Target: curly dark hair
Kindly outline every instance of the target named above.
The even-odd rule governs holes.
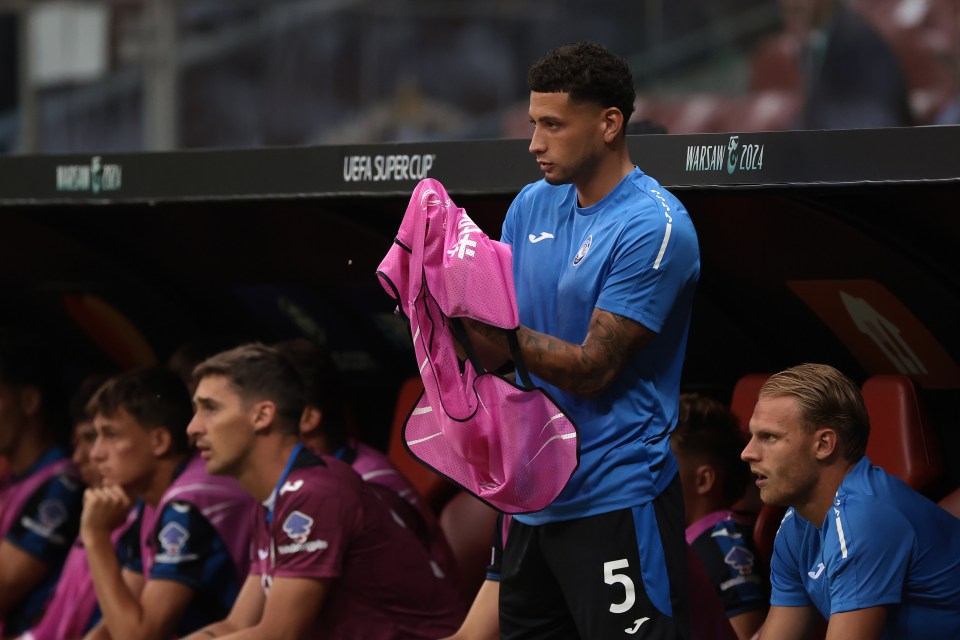
[[[711,462],[717,471],[724,498],[728,504],[733,504],[743,495],[751,476],[748,464],[739,457],[746,444],[746,437],[741,431],[736,417],[725,405],[713,399],[694,393],[685,393],[680,395],[680,409],[677,427],[671,437],[678,450],[684,453],[701,457]]]
[[[533,65],[528,72],[528,85],[530,90],[539,93],[551,93],[562,92],[569,93],[571,100],[579,102],[592,102],[604,107],[616,107],[623,113],[625,123],[629,121],[634,109],[636,94],[631,70],[625,60],[601,45],[587,42],[580,42],[562,46],[551,51]]]

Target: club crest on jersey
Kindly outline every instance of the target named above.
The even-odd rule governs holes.
[[[282,526],[283,530],[292,541],[298,544],[303,544],[307,539],[311,531],[314,519],[298,511],[294,511],[287,516]]]
[[[51,499],[40,502],[36,512],[36,519],[27,515],[21,517],[20,522],[24,527],[42,537],[60,544],[64,542],[62,536],[57,533],[58,527],[67,520],[68,514],[65,505],[60,500]]]
[[[572,262],[574,266],[578,265],[584,258],[587,254],[589,250],[592,243],[592,235],[588,236],[579,249],[577,253]]]
[[[180,556],[184,547],[190,536],[189,531],[180,524],[176,522],[170,522],[161,529],[158,538],[163,547],[165,555],[169,557],[175,557]]]
[[[67,519],[67,510],[62,501],[54,499],[42,501],[38,508],[38,516],[42,525],[51,530],[55,529]]]

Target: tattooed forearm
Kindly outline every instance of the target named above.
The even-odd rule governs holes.
[[[521,326],[518,336],[522,355],[528,369],[536,376],[564,390],[577,395],[588,397],[595,395],[607,387],[620,373],[629,361],[654,336],[652,332],[633,320],[595,308],[584,343],[577,345]]]
[[[589,324],[587,335],[582,344],[576,344],[521,326],[518,332],[518,340],[522,357],[528,370],[539,378],[575,395],[590,397],[602,391],[619,375],[629,360],[653,338],[653,333],[642,325],[625,317],[596,308]],[[511,358],[507,338],[508,331],[464,318],[468,327],[493,345],[503,359]]]

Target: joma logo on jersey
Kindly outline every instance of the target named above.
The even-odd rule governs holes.
[[[287,481],[281,488],[279,492],[280,495],[290,492],[295,492],[299,490],[304,484],[303,480],[298,480],[294,481]]]
[[[292,541],[298,544],[303,544],[307,539],[311,531],[314,519],[298,511],[295,511],[288,515],[284,522],[282,527],[284,531]]]
[[[808,575],[811,579],[816,580],[820,577],[823,572],[825,568],[825,564],[821,562],[814,570],[808,571]]]

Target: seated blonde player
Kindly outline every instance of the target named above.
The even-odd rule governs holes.
[[[869,419],[858,385],[833,367],[820,364],[802,364],[772,375],[763,385],[749,425],[751,439],[741,455],[755,473],[763,503],[788,507],[776,535],[771,563],[771,608],[759,636],[765,640],[801,640],[810,637],[824,617],[827,621],[826,640],[930,639],[960,639],[960,521],[889,473],[871,463],[865,454],[870,431]]]

